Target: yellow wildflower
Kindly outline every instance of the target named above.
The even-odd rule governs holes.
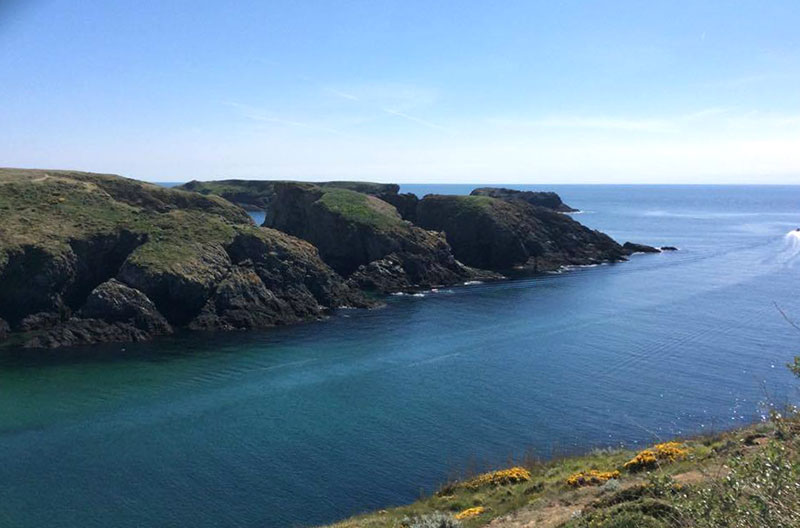
[[[635,471],[654,468],[660,463],[668,463],[685,458],[689,454],[689,449],[676,441],[657,444],[650,448],[639,452],[634,458],[624,464],[626,470]]]
[[[479,507],[474,507],[466,509],[460,512],[454,516],[456,520],[461,520],[471,518],[482,514],[487,510],[482,506],[477,506]]]
[[[590,470],[588,471],[578,472],[568,477],[566,481],[569,486],[576,487],[598,485],[602,484],[612,479],[617,479],[621,476],[619,471],[610,471],[604,472],[596,470]]]
[[[497,486],[521,482],[530,480],[531,476],[527,469],[520,467],[512,467],[512,468],[491,472],[480,475],[461,484],[460,486],[469,489],[476,489],[486,485],[493,485]]]

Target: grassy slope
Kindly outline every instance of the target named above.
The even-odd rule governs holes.
[[[398,226],[403,225],[403,221],[395,208],[387,203],[368,195],[345,189],[325,189],[324,194],[319,198],[318,203],[334,213],[353,223],[368,225],[380,230],[388,230]]]
[[[235,180],[206,181],[204,182],[194,181],[181,185],[178,189],[190,190],[207,196],[216,195],[241,204],[254,207],[265,207],[274,194],[274,185],[282,183],[302,183],[280,180]],[[321,182],[312,184],[321,188],[330,189],[344,189],[372,195],[376,195],[384,193],[396,193],[399,187],[394,184],[384,184],[365,182],[336,181],[338,182]]]
[[[453,516],[470,508],[482,507],[484,513],[460,520],[463,527],[494,526],[527,526],[620,528],[686,526],[706,526],[704,519],[696,523],[691,516],[706,492],[715,493],[734,461],[758,459],[768,440],[773,448],[788,449],[795,476],[800,474],[800,461],[797,435],[786,437],[777,436],[774,424],[760,424],[739,430],[687,440],[684,444],[691,454],[685,459],[663,464],[650,471],[630,472],[623,465],[637,453],[629,450],[596,450],[586,455],[539,463],[531,461],[523,464],[531,473],[530,481],[504,485],[486,485],[474,490],[451,485],[434,495],[408,505],[354,517],[331,526],[338,528],[368,528],[414,526],[427,526],[419,520],[440,511]],[[603,471],[620,470],[621,476],[613,485],[572,488],[565,482],[570,475],[592,469]],[[800,514],[800,505],[795,506]]]
[[[64,171],[35,171],[0,168],[0,213],[4,221],[0,224],[0,266],[6,260],[8,252],[25,245],[37,246],[54,255],[69,250],[69,241],[99,234],[107,234],[123,229],[148,235],[148,242],[136,250],[132,258],[140,262],[167,268],[191,262],[202,244],[229,242],[237,230],[251,229],[250,221],[244,212],[217,197],[204,197],[191,193],[171,190],[114,176]]]

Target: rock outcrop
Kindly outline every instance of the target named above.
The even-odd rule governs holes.
[[[113,278],[103,283],[93,290],[80,310],[80,317],[90,319],[101,319],[111,323],[127,323],[151,336],[172,333],[172,328],[166,319],[157,309],[154,303],[141,291],[130,287]]]
[[[256,227],[243,210],[218,197],[162,188],[114,176],[58,171],[1,170],[0,177],[0,318],[30,346],[57,346],[109,341],[136,341],[171,332],[176,327],[226,329],[262,327],[321,317],[330,309],[342,306],[368,306],[373,304],[322,261],[316,249],[306,242],[274,230]]]
[[[639,253],[659,253],[662,251],[660,249],[650,246],[644,244],[640,244],[631,242],[625,242],[622,246],[624,250],[630,254]]]
[[[341,275],[351,278],[351,282],[361,288],[385,292],[448,284],[473,278],[480,273],[470,269],[456,260],[444,236],[440,233],[422,229],[402,219],[395,207],[377,197],[341,188],[322,187],[312,184],[283,183],[275,185],[275,195],[267,210],[265,224],[308,241],[317,247],[323,260]]]
[[[578,212],[578,210],[566,205],[558,194],[554,192],[544,192],[522,191],[504,188],[485,187],[473,190],[470,195],[477,196],[487,196],[500,199],[506,201],[521,201],[531,205],[541,207],[563,213]]]
[[[301,182],[269,180],[241,180],[233,179],[203,182],[191,181],[178,187],[179,189],[196,192],[206,196],[219,196],[250,211],[268,211],[270,201],[274,198],[276,186]],[[367,182],[335,181],[331,182],[316,182],[312,185],[325,189],[343,189],[374,196],[394,206],[402,218],[413,222],[416,214],[416,207],[419,200],[413,193],[399,193],[399,186],[395,184],[386,184]]]
[[[522,268],[537,272],[554,270],[567,265],[582,265],[625,260],[627,253],[619,244],[605,234],[588,228],[567,216],[542,207],[533,206],[521,200],[504,200],[487,196],[428,195],[420,201],[417,212],[417,223],[424,228],[444,231],[456,257],[465,264],[479,268],[499,271]]]

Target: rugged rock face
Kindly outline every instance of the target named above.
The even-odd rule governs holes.
[[[363,288],[387,291],[452,283],[471,278],[476,273],[455,260],[446,239],[441,234],[422,229],[402,219],[394,207],[378,198],[345,189],[327,189],[311,184],[283,183],[275,186],[276,195],[268,208],[265,224],[309,241],[317,247],[323,260],[343,276],[356,275],[351,282]]]
[[[590,229],[566,216],[545,208],[532,206],[520,200],[507,201],[485,196],[461,196],[429,195],[420,201],[417,212],[418,224],[426,228],[444,231],[456,257],[470,266],[499,271],[522,267],[534,271],[550,271],[566,265],[591,264],[624,260],[627,253],[621,246],[605,234]]]
[[[173,327],[228,329],[263,327],[323,316],[329,309],[344,306],[367,306],[371,304],[322,261],[314,246],[278,231],[254,226],[243,210],[221,199],[152,186],[113,176],[71,172],[0,169],[0,315],[13,332],[20,332],[27,345],[49,347],[107,341],[136,341],[171,332]]]
[[[637,253],[659,253],[662,251],[660,249],[647,245],[630,242],[625,242],[622,246],[624,250],[630,254]]]
[[[416,215],[419,199],[414,193],[384,193],[375,196],[394,206],[402,218],[413,223],[416,223],[417,213]]]
[[[500,199],[506,201],[521,201],[531,205],[541,207],[559,212],[577,212],[578,210],[564,204],[559,195],[554,192],[544,192],[522,191],[504,188],[485,187],[476,189],[470,193],[474,196],[487,196]]]
[[[112,323],[99,319],[91,319],[71,318],[41,333],[32,335],[26,339],[25,346],[32,348],[52,348],[108,342],[123,342],[144,341],[153,336],[128,323]]]
[[[171,333],[172,328],[162,314],[158,312],[154,303],[141,291],[130,287],[114,279],[110,279],[100,285],[92,291],[80,311],[80,316],[89,319],[102,319],[110,323],[127,323],[150,335],[157,335]]]

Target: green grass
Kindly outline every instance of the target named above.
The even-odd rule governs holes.
[[[380,230],[387,230],[397,226],[403,225],[403,221],[394,207],[376,198],[354,191],[333,188],[325,190],[324,194],[316,202],[347,220],[356,223],[365,224]]]
[[[148,241],[131,256],[140,263],[158,267],[171,268],[181,263],[190,263],[205,243],[229,243],[237,230],[250,228],[250,223],[243,211],[217,197],[206,198],[196,194],[166,189],[114,176],[62,171],[33,171],[0,169],[0,267],[6,262],[10,252],[23,246],[35,246],[55,256],[70,251],[69,241],[126,230],[145,235]]]

